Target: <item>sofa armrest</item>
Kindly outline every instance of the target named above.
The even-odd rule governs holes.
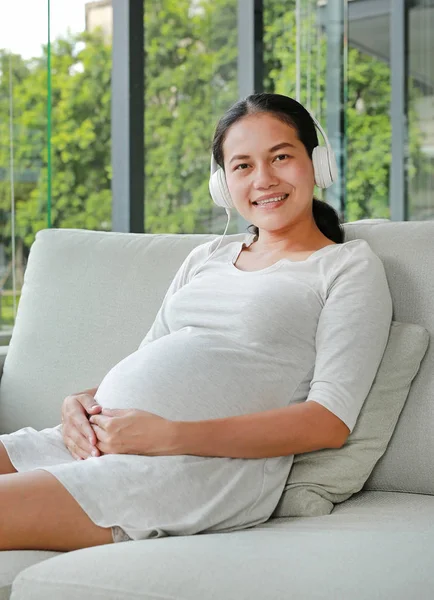
[[[8,349],[8,346],[0,346],[0,379],[1,377],[3,372],[3,368],[7,353]]]

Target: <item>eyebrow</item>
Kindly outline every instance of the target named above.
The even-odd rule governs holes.
[[[285,142],[278,144],[269,149],[269,153],[275,152],[276,151],[287,147],[296,148],[294,145],[288,142]],[[251,157],[248,155],[234,155],[231,159],[229,163],[229,164],[236,160],[238,160],[247,159]]]

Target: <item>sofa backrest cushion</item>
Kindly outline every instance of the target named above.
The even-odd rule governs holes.
[[[434,460],[434,345],[432,341],[434,334],[434,221],[418,222],[382,222],[374,223],[362,222],[345,224],[346,240],[361,238],[366,239],[375,253],[380,257],[384,265],[393,301],[393,320],[402,322],[419,324],[427,330],[430,336],[430,344],[419,371],[412,384],[408,397],[387,451],[379,461],[364,487],[369,490],[400,491],[434,494],[434,481],[432,465]]]
[[[137,348],[150,327],[172,278],[183,260],[195,246],[215,238],[213,234],[136,234],[60,229],[40,230],[31,249],[15,326],[0,385],[0,433],[7,433],[27,425],[38,429],[57,425],[60,421],[61,404],[66,395],[97,386],[110,368]],[[366,222],[345,224],[346,239],[364,238],[383,261],[394,303],[394,320],[422,325],[432,336],[434,332],[434,278],[431,271],[434,260],[434,222]],[[377,465],[367,483],[369,489],[397,490],[434,494],[434,480],[431,466],[434,459],[434,350],[431,344],[411,388],[407,401],[387,451]],[[224,243],[243,239],[244,234],[225,236]]]
[[[61,405],[66,395],[99,385],[106,373],[124,357],[135,351],[152,324],[169,284],[183,260],[195,246],[213,239],[214,235],[137,234],[60,229],[40,230],[30,252],[13,333],[0,382],[0,432],[8,433],[26,425],[39,429],[59,425]]]
[[[386,450],[408,395],[413,380],[417,373],[428,346],[429,340],[429,333],[420,325],[399,323],[392,321],[387,344],[376,376],[361,410],[354,428],[343,447],[322,449],[317,451],[296,455],[282,496],[273,514],[276,517],[309,517],[329,514],[333,509],[335,504],[343,502],[362,489],[376,464]]]

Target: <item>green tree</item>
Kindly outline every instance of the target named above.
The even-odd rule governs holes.
[[[346,109],[347,189],[347,201],[344,220],[349,221],[365,218],[390,217],[389,201],[390,138],[391,134],[389,114],[390,96],[390,70],[389,65],[350,47],[348,61],[348,97]],[[295,96],[296,74],[296,37],[295,4],[292,0],[291,10],[272,2],[266,2],[264,42],[265,46],[266,90]],[[326,76],[327,42],[325,34],[318,28],[313,11],[308,18],[303,18],[301,37],[310,40],[310,46],[302,48],[300,59],[300,78],[301,102],[311,109],[319,121],[326,112]]]
[[[47,226],[47,182],[50,175],[52,183],[52,226],[111,230],[110,104],[111,48],[105,44],[100,33],[76,35],[54,41],[51,48],[52,104],[52,171],[48,174],[47,128],[47,48],[43,48],[43,54],[40,58],[24,61],[19,57],[13,57],[13,87],[14,123],[13,134],[15,171],[16,235],[29,248],[37,231]],[[10,130],[4,125],[8,122],[9,72],[6,68],[8,57],[4,53],[0,55],[1,65],[0,92],[0,168],[4,176],[0,182],[0,211],[5,225],[1,241],[7,245],[10,241],[10,181],[4,170],[9,161]]]
[[[350,48],[349,53],[348,101],[346,111],[348,125],[347,136],[347,201],[346,212],[348,221],[366,218],[390,218],[389,199],[389,185],[391,150],[391,129],[389,113],[391,88],[390,83],[390,69],[389,65],[354,48]]]
[[[145,114],[145,166],[146,232],[206,232],[210,230],[212,207],[208,189],[209,167],[212,134],[218,117],[237,99],[237,60],[236,2],[229,0],[202,1],[193,3],[189,0],[145,1],[145,73],[146,77]]]
[[[31,192],[34,188],[39,175],[40,163],[34,161],[34,156],[22,156],[22,149],[18,147],[16,141],[21,135],[23,125],[16,119],[20,112],[14,101],[12,107],[12,113],[10,100],[11,92],[15,95],[15,90],[25,85],[30,73],[30,69],[27,63],[18,55],[10,54],[0,49],[0,243],[5,246],[7,258],[10,259],[11,222],[11,202],[12,188],[10,180],[11,164],[11,153],[10,126],[11,120],[14,143],[15,160],[14,165],[14,194],[15,202],[19,205],[27,201]],[[24,233],[18,225],[16,232],[18,239],[22,239]],[[13,77],[10,82],[10,73]]]

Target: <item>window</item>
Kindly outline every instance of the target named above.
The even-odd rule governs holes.
[[[0,343],[8,343],[20,294],[28,252],[37,232],[45,227],[66,227],[111,230],[110,106],[111,54],[111,2],[106,0],[96,2],[53,0],[17,0],[0,8],[0,316]]]

